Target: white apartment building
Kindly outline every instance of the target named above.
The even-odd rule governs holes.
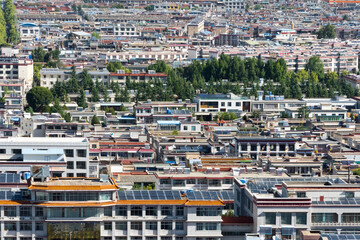
[[[130,52],[115,52],[99,53],[99,58],[107,61],[120,60],[129,61],[127,60],[139,58],[154,60],[163,60],[168,62],[172,62],[176,60],[183,60],[187,58],[187,52],[185,51],[132,51]]]
[[[221,1],[225,4],[227,10],[233,12],[237,12],[244,11],[245,9],[246,4],[245,3],[243,0],[223,0],[225,1]]]
[[[29,23],[22,23],[18,26],[20,26],[20,36],[22,40],[23,41],[36,39],[40,39],[41,34],[40,29],[40,28],[37,24],[27,22]]]
[[[40,138],[14,137],[12,138],[4,138],[0,139],[0,164],[2,172],[30,172],[30,165],[41,165],[39,166],[49,165],[52,176],[65,177],[86,177],[90,175],[89,170],[91,168],[91,172],[98,172],[93,168],[97,166],[90,166],[89,157],[89,144],[86,138]],[[97,173],[90,174],[97,176]]]
[[[315,230],[325,233],[345,234],[348,233],[354,234],[359,232],[360,222],[359,204],[360,188],[360,184],[348,184],[339,179],[335,180],[324,178],[301,178],[297,179],[267,178],[261,178],[244,181],[235,180],[235,216],[252,216],[254,221],[252,232],[255,233],[260,233],[261,237],[265,239],[275,235],[281,239],[298,239],[300,230]]]
[[[71,77],[72,70],[71,69],[67,70],[61,70],[57,68],[44,68],[40,70],[40,85],[44,87],[51,88],[53,87],[57,80],[61,82],[69,80]],[[97,80],[102,83],[109,82],[109,78],[110,72],[105,69],[106,70],[88,71],[88,72],[94,82]],[[77,70],[76,73],[79,74],[83,71],[81,71]]]
[[[9,83],[18,83],[22,84],[24,91],[26,92],[30,90],[32,86],[33,78],[33,61],[30,59],[14,57],[0,57],[0,82]]]
[[[136,37],[140,36],[140,32],[135,25],[129,24],[115,24],[113,28],[114,34],[115,36],[126,37]]]

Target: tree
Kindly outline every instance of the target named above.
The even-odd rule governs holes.
[[[7,42],[10,43],[17,44],[19,40],[19,34],[16,27],[16,10],[15,5],[14,5],[12,0],[5,0],[4,10],[4,14],[6,23],[7,35]]]
[[[349,21],[349,16],[347,15],[345,15],[342,17],[343,21]]]
[[[84,89],[81,89],[80,91],[80,95],[77,99],[77,103],[79,107],[81,107],[86,108],[87,106],[86,98]]]
[[[145,7],[146,12],[147,11],[151,11],[154,10],[154,5],[149,5]]]
[[[40,86],[40,70],[42,69],[42,65],[38,63],[34,63],[33,66],[33,86]]]
[[[303,106],[299,108],[298,111],[298,116],[299,118],[303,118],[305,119],[309,118],[310,111],[309,107],[305,106]]]
[[[91,125],[100,124],[100,122],[97,116],[95,115],[94,115],[91,121]]]
[[[3,13],[3,12],[1,8],[0,9],[0,44],[5,44],[7,41],[6,23]]]
[[[253,111],[251,116],[253,117],[251,118],[259,119],[261,115],[261,111],[259,110],[255,110],[256,111]]]
[[[101,38],[100,34],[96,32],[93,32],[92,35],[92,37],[95,37],[100,40]]]
[[[316,73],[319,79],[323,79],[324,77],[324,67],[322,62],[319,56],[318,56],[315,55],[310,57],[305,67],[305,70],[308,71]]]
[[[34,62],[44,62],[44,60],[46,53],[42,47],[40,46],[36,48],[32,51],[32,57]]]
[[[64,116],[64,120],[67,122],[71,122],[71,117],[70,113],[66,113]]]
[[[50,90],[44,87],[36,86],[37,87],[33,87],[28,93],[27,92],[26,99],[30,107],[36,111],[38,111],[43,112],[45,107],[45,106],[49,106],[47,105],[52,102],[53,98],[53,96]]]
[[[256,4],[255,6],[255,10],[260,10],[261,9],[261,5],[260,4]]]
[[[322,26],[318,32],[317,33],[319,39],[325,38],[328,39],[332,39],[336,37],[335,28],[333,25],[327,24],[326,26]]]

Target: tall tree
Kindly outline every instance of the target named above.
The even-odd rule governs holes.
[[[16,10],[15,5],[14,5],[12,0],[5,0],[4,11],[5,19],[6,23],[7,37],[7,42],[10,43],[17,44],[19,40],[19,34],[17,30],[16,25],[17,20],[16,17]]]
[[[3,13],[2,9],[0,7],[0,44],[3,44],[7,42],[7,36],[6,27],[6,23]]]
[[[319,56],[318,56],[315,55],[310,57],[305,67],[305,70],[308,71],[316,73],[319,79],[323,79],[324,77],[324,67],[322,62]]]
[[[37,86],[38,87],[34,87],[27,93],[26,98],[27,101],[30,106],[31,107],[36,111],[40,111],[40,112],[44,111],[45,106],[48,106],[49,102],[50,104],[53,99],[53,96],[51,92],[48,88]]]
[[[77,99],[77,103],[79,107],[87,108],[85,107],[87,107],[87,103],[84,89],[81,89],[80,91],[80,95]]]

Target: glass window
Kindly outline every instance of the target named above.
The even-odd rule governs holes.
[[[185,186],[185,180],[175,179],[173,181],[173,186]]]
[[[201,230],[199,231],[205,230],[209,231],[214,230],[220,230],[220,224],[218,223],[196,223],[196,230]]]
[[[105,207],[104,210],[104,216],[107,216],[112,217],[112,207]]]
[[[77,152],[77,156],[80,157],[86,157],[86,150],[80,149],[78,149]]]
[[[184,214],[184,207],[180,206],[177,206],[176,209],[176,216],[183,216]]]
[[[16,207],[10,206],[8,207],[4,207],[4,216],[9,217],[16,217]]]
[[[20,207],[20,216],[23,217],[31,217],[32,215],[31,211],[31,207]]]
[[[38,231],[43,231],[44,229],[44,224],[41,222],[36,222],[35,226],[35,230]]]
[[[149,230],[157,230],[157,222],[146,222],[146,229]]]
[[[301,224],[306,225],[307,223],[307,213],[296,213],[296,224]]]
[[[38,217],[43,217],[44,215],[44,209],[41,207],[35,207],[35,216]]]
[[[115,225],[116,229],[117,230],[127,230],[127,222],[116,222],[116,227]]]
[[[198,216],[220,216],[221,212],[221,209],[219,208],[213,208],[203,207],[199,207],[198,209],[197,207],[196,214]]]
[[[67,161],[67,169],[74,169],[74,162],[72,161]]]
[[[186,182],[186,184],[196,184],[196,180],[194,179],[187,179]]]
[[[161,229],[164,230],[172,230],[172,222],[161,222]]]
[[[275,225],[276,223],[276,213],[265,213],[265,222],[266,224],[270,224]]]
[[[281,224],[284,224],[291,225],[291,215],[293,214],[289,213],[281,213]]]
[[[157,216],[157,208],[152,206],[147,206],[146,209],[146,215],[149,216]]]
[[[172,207],[170,206],[162,206],[161,209],[161,215],[166,216],[172,216]]]
[[[64,149],[65,155],[67,157],[74,157],[74,150],[72,149]]]
[[[32,231],[32,223],[30,222],[20,222],[20,231]]]
[[[334,223],[338,222],[338,215],[335,213],[312,213],[312,222],[315,223]]]
[[[79,169],[86,169],[86,162],[84,161],[79,161],[77,162],[76,163],[76,168]]]
[[[142,222],[131,222],[131,229],[134,230],[142,230]]]
[[[202,185],[206,185],[207,183],[207,179],[199,179],[197,180],[198,184]]]
[[[142,216],[142,207],[136,206],[132,206],[131,209],[131,215],[134,216]]]
[[[345,223],[360,223],[360,213],[343,213],[342,216],[342,222]]]
[[[345,197],[348,198],[354,198],[355,196],[354,197],[354,192],[345,192]]]
[[[175,229],[178,230],[184,230],[184,223],[182,222],[176,222]]]
[[[5,222],[4,225],[4,230],[7,231],[16,231],[16,222]]]
[[[115,209],[116,216],[127,216],[127,207],[123,206],[116,206]]]
[[[104,222],[104,230],[112,230],[112,222]]]
[[[83,213],[84,217],[99,217],[100,215],[100,209],[98,208],[83,208]]]

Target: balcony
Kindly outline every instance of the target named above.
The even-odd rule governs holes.
[[[320,223],[311,223],[312,226],[330,226],[328,227],[335,226],[344,226],[342,227],[349,226],[349,227],[356,226],[360,226],[360,222],[322,222]]]

